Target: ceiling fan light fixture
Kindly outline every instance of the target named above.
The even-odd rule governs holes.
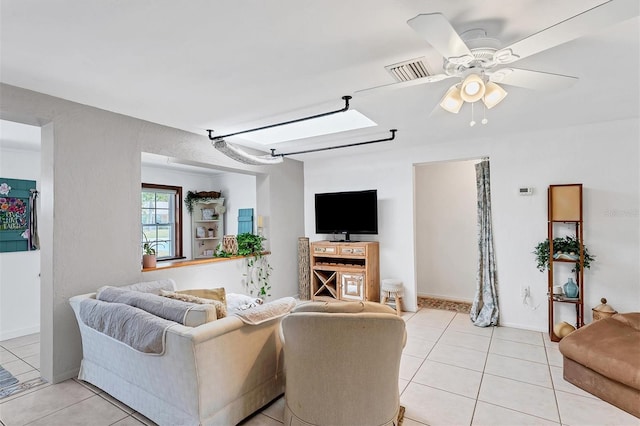
[[[497,84],[493,82],[488,82],[486,85],[485,95],[484,93],[483,101],[485,105],[488,109],[492,108],[502,101],[508,94],[504,89]]]
[[[461,88],[460,95],[463,100],[470,103],[475,102],[479,100],[484,96],[485,92],[485,85],[483,79],[479,75],[475,74],[471,74],[466,77],[462,83]]]
[[[460,84],[452,85],[440,102],[440,106],[445,110],[449,112],[457,114],[460,110],[464,102],[461,96]]]

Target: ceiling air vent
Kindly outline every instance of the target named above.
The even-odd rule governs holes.
[[[428,76],[430,75],[430,73],[423,56],[422,58],[412,59],[384,67],[398,82],[409,81]]]

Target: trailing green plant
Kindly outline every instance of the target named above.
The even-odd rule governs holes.
[[[184,202],[189,214],[193,214],[193,206],[196,201],[209,201],[217,199],[217,197],[213,197],[209,195],[204,195],[201,193],[193,191],[188,191],[184,199]],[[221,211],[217,213],[224,213],[224,211]],[[204,194],[209,194],[208,192]]]
[[[580,249],[580,244],[577,238],[569,236],[554,238],[553,241],[553,249],[556,254],[561,253],[579,255]],[[538,243],[532,253],[536,256],[536,265],[537,269],[543,272],[549,268],[550,250],[550,246],[548,238],[545,241]],[[583,246],[584,250],[584,268],[589,269],[591,262],[595,261],[595,256],[590,254],[586,246]],[[579,267],[580,265],[580,260],[578,258],[574,263]],[[575,267],[572,271],[573,272],[577,271]]]
[[[265,250],[263,242],[267,239],[263,236],[250,233],[244,233],[236,235],[238,250],[237,254],[227,252],[222,249],[221,243],[216,251],[216,257],[221,257],[242,256],[246,257],[246,262],[245,285],[250,294],[263,298],[272,296],[270,295],[271,286],[269,280],[271,273],[273,269],[264,255]]]

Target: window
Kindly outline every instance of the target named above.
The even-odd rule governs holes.
[[[182,187],[151,184],[143,183],[141,197],[141,218],[142,228],[141,245],[146,240],[155,244],[156,254],[159,260],[182,258],[182,210],[181,206],[182,192]]]

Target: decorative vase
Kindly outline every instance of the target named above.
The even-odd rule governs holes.
[[[569,298],[577,298],[579,293],[579,289],[578,287],[571,277],[569,277],[568,282],[563,285],[563,289],[566,297]]]
[[[563,322],[556,323],[554,326],[553,331],[556,336],[561,339],[565,337],[572,332],[575,331],[575,327],[565,321],[561,321]]]
[[[235,235],[227,235],[223,236],[223,243],[222,249],[226,252],[235,255],[238,253],[238,249],[237,236]]]

